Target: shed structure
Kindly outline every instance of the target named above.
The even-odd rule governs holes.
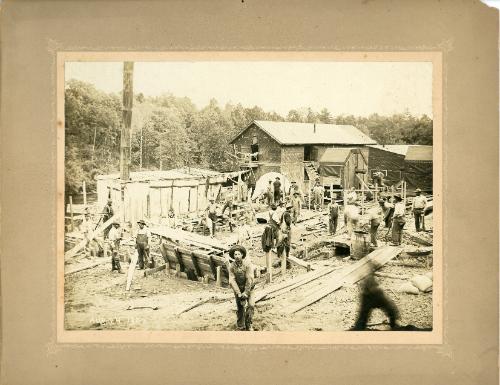
[[[97,198],[99,207],[104,207],[108,198],[112,199],[115,212],[121,211],[123,215],[123,221],[130,222],[133,226],[139,219],[147,219],[154,223],[160,223],[162,218],[166,218],[170,215],[181,215],[198,212],[205,209],[210,197],[217,198],[220,194],[223,185],[227,183],[228,178],[237,178],[243,172],[221,173],[210,170],[187,168],[164,171],[153,171],[131,172],[129,181],[123,182],[123,208],[122,204],[122,182],[117,174],[96,176],[97,186]]]
[[[324,185],[332,185],[336,188],[343,187],[347,189],[358,184],[358,178],[362,179],[365,183],[367,182],[368,160],[359,148],[327,148],[319,160],[319,166],[320,182]]]

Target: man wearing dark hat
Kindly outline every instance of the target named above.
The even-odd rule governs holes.
[[[401,245],[402,239],[403,229],[406,222],[405,219],[405,206],[400,195],[394,196],[395,202],[393,218],[392,223],[392,245]]]
[[[114,211],[112,207],[112,200],[108,199],[107,203],[103,210],[102,215],[102,220],[104,224],[106,222],[113,217],[114,213]],[[110,230],[112,226],[113,225],[110,225],[104,229],[104,238],[106,239]]]
[[[122,238],[122,233],[120,229],[120,224],[116,221],[112,224],[112,228],[108,234],[108,242],[111,254],[112,271],[117,270],[119,274],[123,274],[121,267],[119,258],[119,254],[120,242]]]
[[[274,193],[274,202],[278,202],[281,198],[281,184],[279,176],[278,178],[277,176],[274,182],[273,181]]]
[[[210,224],[209,228],[211,237],[214,238],[215,236],[216,227],[217,215],[216,210],[217,212],[217,206],[215,202],[215,198],[214,197],[210,197],[209,199],[209,203],[206,209],[206,214],[208,219],[210,219]]]
[[[229,255],[233,262],[231,262],[228,269],[229,275],[229,284],[234,292],[237,308],[237,330],[253,330],[252,325],[252,321],[254,310],[255,302],[253,290],[255,286],[254,283],[254,273],[252,264],[247,260],[245,260],[246,254],[246,249],[240,245],[235,245],[229,251]]]
[[[427,204],[427,200],[425,196],[421,195],[421,191],[418,187],[415,191],[416,196],[413,200],[412,205],[412,209],[415,221],[415,228],[417,232],[418,232],[422,231],[421,226]]]
[[[289,256],[291,241],[291,231],[292,217],[291,213],[292,205],[290,203],[286,205],[286,210],[283,214],[282,219],[282,223],[280,229],[281,235],[277,244],[277,254],[280,259],[285,252],[286,258],[282,258],[282,267],[284,262],[286,264]]]
[[[136,233],[136,248],[138,252],[139,269],[143,269],[147,266],[149,257],[149,241],[151,237],[150,231],[146,228],[146,224],[144,220],[139,220],[137,223],[139,228]]]

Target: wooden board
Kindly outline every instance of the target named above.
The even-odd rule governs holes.
[[[403,251],[403,247],[385,246],[374,251],[362,259],[350,266],[335,274],[335,278],[327,284],[314,289],[310,292],[306,293],[304,299],[286,308],[284,313],[292,314],[318,301],[346,284],[354,284],[371,273],[372,263],[377,270],[386,263],[397,256]]]
[[[136,249],[131,258],[131,262],[130,262],[128,271],[127,276],[126,291],[129,291],[137,263],[138,259],[138,253]]]

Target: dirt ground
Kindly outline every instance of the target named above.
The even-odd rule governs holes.
[[[131,290],[125,292],[126,274],[111,272],[110,264],[101,259],[103,263],[96,267],[69,275],[65,279],[65,328],[69,330],[82,329],[93,330],[235,330],[236,310],[234,299],[224,300],[217,299],[232,293],[230,289],[217,287],[212,283],[205,284],[172,276],[163,271],[144,277],[142,271],[136,270]],[[339,331],[349,329],[355,321],[359,303],[359,286],[345,286],[306,308],[291,315],[284,312],[289,296],[298,301],[306,288],[297,288],[285,296],[257,302],[254,320],[254,330],[286,331]],[[377,276],[378,282],[388,296],[393,299],[399,308],[401,324],[425,328],[432,328],[432,293],[408,294],[398,292],[398,288],[405,280]],[[424,274],[433,268],[425,268],[425,261],[398,257],[381,268],[379,272],[393,276],[411,277],[418,274]],[[344,261],[344,256],[324,254],[310,261],[317,269],[324,266],[341,267],[354,263],[350,260]],[[376,330],[388,330],[387,318],[381,311],[375,309],[369,321],[370,328]],[[303,267],[293,266],[284,277],[278,275],[273,282],[278,283],[307,272]],[[213,298],[210,301],[187,312],[179,313],[201,300]],[[259,265],[264,258],[254,256]],[[124,270],[128,270],[128,264],[124,263]],[[255,255],[263,254],[260,250]]]

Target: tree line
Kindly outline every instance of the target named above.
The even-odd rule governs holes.
[[[214,98],[204,107],[199,110],[188,97],[179,97],[169,94],[149,98],[140,93],[135,95],[132,119],[131,160],[131,172],[141,169],[154,170],[189,166],[224,171],[234,170],[236,166],[229,144],[230,139],[254,120],[290,121],[297,122],[346,124],[355,126],[381,144],[432,144],[432,120],[424,114],[418,118],[407,113],[384,116],[373,114],[367,117],[356,117],[352,115],[333,115],[325,108],[318,112],[308,107],[292,109],[285,117],[273,111],[266,111],[257,106],[251,108],[229,103],[222,107]],[[95,88],[92,84],[72,79],[66,83],[65,95],[65,186],[67,194],[77,194],[84,179],[92,190],[95,186],[94,176],[101,174],[116,173],[119,169],[120,136],[121,128],[121,94],[106,93]]]

